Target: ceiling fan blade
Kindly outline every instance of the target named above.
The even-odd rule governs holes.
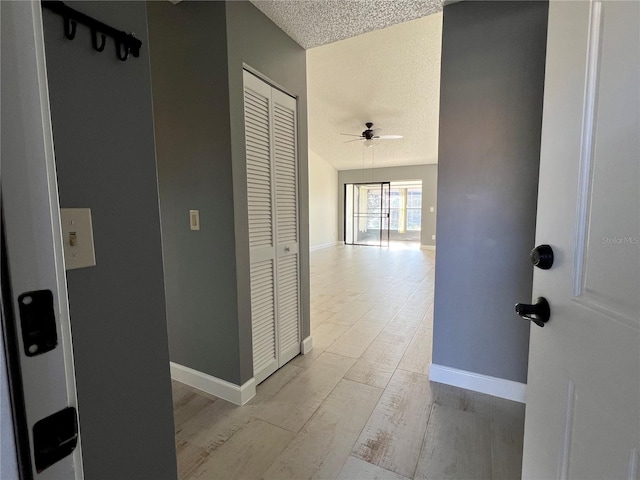
[[[378,136],[374,136],[373,138],[385,140],[397,139],[401,139],[404,137],[401,135],[382,135]]]
[[[342,143],[349,143],[357,141],[366,140],[364,137],[362,137],[355,139],[346,141]]]
[[[344,133],[340,133],[340,135],[346,136],[361,137],[362,137],[362,135],[348,134]]]

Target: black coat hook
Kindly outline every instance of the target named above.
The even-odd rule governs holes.
[[[104,50],[106,43],[106,37],[104,34],[100,34],[101,40],[101,42],[99,46],[98,43],[98,34],[97,30],[93,29],[91,30],[92,36],[92,43],[93,47],[96,51],[101,52]]]
[[[125,42],[118,39],[116,39],[116,53],[118,57],[121,61],[125,61],[128,59],[129,53],[129,45]],[[124,46],[124,52],[123,50],[122,46],[123,48]]]
[[[67,39],[71,40],[75,38],[78,23],[82,24],[88,27],[91,31],[92,43],[93,48],[98,52],[102,52],[106,45],[106,36],[113,37],[115,43],[117,57],[122,61],[126,61],[131,54],[134,57],[139,57],[142,43],[133,33],[129,34],[104,23],[66,5],[61,0],[41,0],[42,7],[62,16],[63,18],[64,33]]]
[[[64,17],[64,33],[67,39],[72,40],[73,40],[76,34],[76,30],[77,24],[74,20],[72,20],[68,17]]]

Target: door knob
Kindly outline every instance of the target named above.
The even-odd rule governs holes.
[[[516,313],[523,319],[533,321],[537,326],[544,327],[545,323],[549,321],[550,317],[550,307],[548,301],[543,297],[536,298],[535,304],[525,304],[517,303],[515,306]]]
[[[531,263],[539,268],[546,270],[551,268],[553,264],[554,258],[553,250],[550,245],[544,244],[545,245],[540,245],[533,249],[530,253],[530,257]]]

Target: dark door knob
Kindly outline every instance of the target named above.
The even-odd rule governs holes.
[[[525,304],[517,303],[515,306],[516,313],[523,319],[533,321],[537,326],[544,327],[545,323],[549,321],[550,317],[550,305],[544,297],[538,297],[534,304]]]
[[[530,257],[531,263],[539,268],[544,269],[549,269],[553,266],[554,256],[551,246],[545,244],[535,247],[530,253]]]

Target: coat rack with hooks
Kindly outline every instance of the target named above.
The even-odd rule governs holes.
[[[139,53],[142,43],[133,33],[129,34],[123,31],[118,30],[68,6],[59,0],[42,0],[42,7],[46,8],[63,17],[65,37],[71,40],[75,39],[77,23],[85,24],[91,31],[92,45],[96,51],[101,52],[105,49],[106,43],[106,36],[112,37],[115,42],[116,56],[122,61],[126,61],[131,53],[134,57],[139,57]]]

